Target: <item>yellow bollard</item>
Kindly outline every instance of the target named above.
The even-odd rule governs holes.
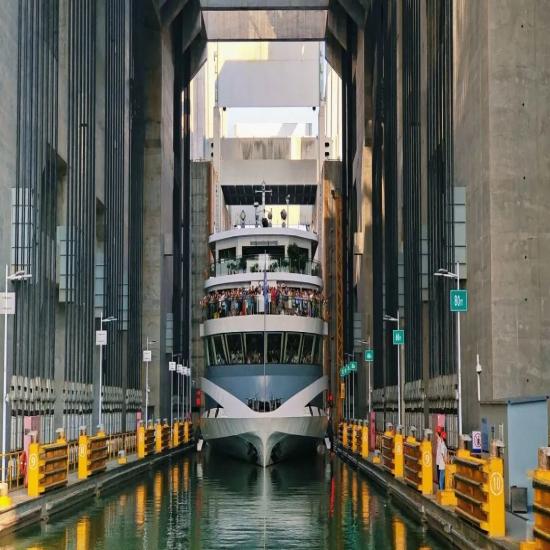
[[[538,449],[537,468],[532,474],[534,494],[533,504],[534,520],[533,532],[537,548],[545,548],[545,543],[550,548],[550,514],[547,513],[550,508],[550,447],[543,447]]]
[[[155,426],[155,452],[160,454],[163,450],[162,424],[160,420],[158,420]]]
[[[343,426],[343,432],[342,443],[342,447],[347,448],[348,444],[348,425],[346,421],[344,421]]]
[[[190,439],[190,422],[186,421],[185,420],[184,427],[184,443],[189,443]]]
[[[0,510],[5,510],[11,506],[12,504],[12,500],[8,493],[9,488],[7,483],[0,483]]]
[[[402,427],[397,425],[397,432],[394,437],[394,477],[398,478],[402,478],[404,475],[404,462],[403,439],[403,435],[401,432]]]
[[[28,495],[32,497],[38,497],[40,493],[39,479],[40,475],[40,445],[32,436],[32,440],[29,446],[29,455],[28,478]]]
[[[175,421],[173,426],[172,433],[172,447],[174,448],[178,447],[180,443],[179,440],[179,425],[178,421]]]
[[[365,460],[369,457],[369,426],[365,421],[362,428],[361,439],[361,458]]]
[[[351,450],[353,454],[357,454],[357,432],[359,428],[359,427],[356,421],[354,421],[352,425],[351,438]]]
[[[505,506],[504,483],[503,460],[498,457],[491,457],[489,460],[489,467],[487,471],[489,477],[487,486],[489,494],[488,499],[488,504],[491,511],[490,520],[487,527],[489,536],[494,537],[504,537],[506,533],[505,520]]]
[[[424,438],[420,445],[421,467],[421,491],[423,495],[429,495],[433,494],[433,476],[432,453],[432,444],[431,437],[432,431],[428,429],[424,429]]]
[[[146,456],[145,433],[145,427],[140,423],[137,430],[137,451],[138,459],[142,459]]]
[[[85,427],[81,427],[78,442],[78,479],[82,480],[87,479],[88,475],[88,438]]]

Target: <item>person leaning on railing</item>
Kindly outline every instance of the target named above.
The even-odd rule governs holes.
[[[261,286],[229,290],[213,291],[203,297],[200,303],[202,308],[204,320],[234,316],[255,314],[263,311],[262,304],[264,298]],[[268,295],[268,313],[276,314],[294,315],[326,319],[326,299],[321,292],[309,289],[290,288],[283,284],[270,287]]]

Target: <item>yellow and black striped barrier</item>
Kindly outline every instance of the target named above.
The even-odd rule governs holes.
[[[427,429],[424,433],[424,439],[419,442],[415,436],[416,428],[410,427],[410,434],[406,439],[403,445],[404,453],[404,478],[406,482],[424,495],[431,495],[433,491],[432,441],[431,438],[432,431]]]
[[[474,457],[467,449],[459,449],[455,458],[456,472],[454,476],[454,490],[457,501],[455,512],[469,522],[475,525],[492,537],[505,537],[505,504],[503,466],[503,460],[495,455],[495,451],[488,459]]]
[[[32,497],[36,497],[49,490],[67,485],[68,481],[68,446],[63,429],[57,429],[57,442],[46,445],[42,445],[36,441],[32,441],[29,446],[28,490],[28,495]]]
[[[137,453],[138,459],[142,459],[148,456],[152,455],[155,449],[155,429],[150,423],[147,427],[140,423],[137,430]]]
[[[106,470],[108,458],[107,438],[101,426],[95,436],[87,436],[85,427],[81,427],[80,432],[78,446],[78,479],[86,479],[90,476]]]

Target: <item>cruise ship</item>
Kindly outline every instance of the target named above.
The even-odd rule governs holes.
[[[323,440],[327,427],[327,416],[323,405],[328,387],[328,381],[322,370],[323,338],[327,331],[325,319],[326,303],[322,290],[321,266],[315,259],[319,236],[308,226],[291,227],[286,222],[292,199],[290,194],[286,196],[287,205],[277,215],[283,222],[276,228],[272,222],[273,212],[266,203],[266,197],[277,191],[262,183],[255,191],[262,200],[255,203],[254,224],[247,224],[244,208],[241,215],[241,223],[231,229],[211,234],[209,243],[214,261],[205,284],[205,295],[202,302],[203,320],[201,331],[205,349],[206,367],[201,383],[206,405],[201,418],[201,430],[204,440],[216,451],[224,452],[264,467],[301,452],[315,449]]]

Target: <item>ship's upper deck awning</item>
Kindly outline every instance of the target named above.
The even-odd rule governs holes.
[[[272,193],[266,193],[266,204],[270,204],[281,205],[285,204],[288,196],[289,204],[296,205],[313,205],[316,201],[317,186],[313,184],[309,185],[271,185],[266,188]],[[226,205],[253,205],[255,201],[259,201],[259,195],[257,192],[261,188],[257,185],[222,185],[222,189]]]

